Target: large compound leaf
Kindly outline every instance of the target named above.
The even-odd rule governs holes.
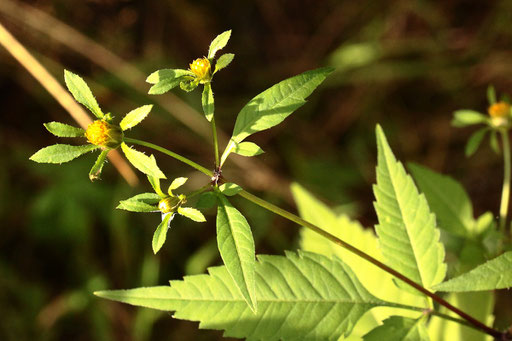
[[[223,194],[217,193],[218,203],[217,218],[216,222],[217,230],[217,242],[221,257],[228,271],[251,309],[256,313],[257,307],[257,303],[255,295],[256,288],[255,283],[255,245],[251,229],[245,217],[234,207],[231,204]]]
[[[357,320],[368,310],[379,305],[388,304],[372,296],[360,283],[350,268],[339,259],[333,259],[313,253],[300,252],[297,254],[288,252],[286,256],[259,256],[256,265],[258,311],[255,315],[249,308],[225,267],[209,268],[209,275],[200,275],[185,277],[183,281],[171,281],[171,286],[97,292],[98,296],[134,305],[169,311],[177,311],[173,317],[200,322],[200,328],[225,330],[225,336],[244,338],[251,340],[336,340],[343,335],[349,334]]]
[[[440,291],[455,292],[462,292],[479,291],[499,289],[503,289],[512,287],[512,251],[509,251],[481,265],[466,273],[447,281],[435,286],[435,289]]]
[[[280,82],[261,93],[248,102],[238,114],[235,124],[232,137],[222,156],[224,161],[234,147],[248,136],[257,132],[268,129],[280,123],[293,112],[304,104],[306,99],[325,79],[333,70],[332,68],[322,68],[314,70],[308,71]]]
[[[447,176],[435,172],[425,167],[411,163],[408,166],[420,190],[425,196],[431,209],[435,213],[439,227],[449,232],[462,236],[468,236],[474,229],[475,225],[475,221],[473,217],[473,209],[471,201],[468,195],[460,183]]]
[[[443,245],[439,241],[440,231],[436,227],[435,216],[431,213],[425,196],[419,193],[412,179],[406,172],[402,164],[397,161],[390,148],[381,127],[377,126],[376,130],[378,149],[377,184],[373,187],[376,199],[375,206],[379,222],[376,228],[381,248],[388,265],[422,286],[430,289],[443,280],[446,274],[445,253]],[[400,287],[413,293],[422,295],[418,292],[403,282],[396,282]]]
[[[363,337],[364,341],[426,341],[430,340],[425,324],[423,319],[412,319],[399,316],[392,316],[384,321],[382,325],[374,329],[368,334]]]

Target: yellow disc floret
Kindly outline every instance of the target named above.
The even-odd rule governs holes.
[[[505,102],[501,101],[491,105],[488,109],[488,112],[491,117],[497,117],[501,118],[506,116],[509,115],[510,111],[510,105]]]
[[[177,197],[167,197],[159,201],[158,207],[161,212],[165,214],[175,212],[179,206],[181,202],[181,200]]]
[[[201,81],[209,80],[210,76],[210,70],[211,68],[209,60],[206,58],[199,58],[195,60],[189,65],[190,67],[190,71],[195,74],[197,78]]]
[[[88,141],[92,144],[107,148],[117,148],[121,143],[123,139],[123,132],[119,127],[112,125],[107,122],[103,120],[96,120],[88,126],[85,135]]]

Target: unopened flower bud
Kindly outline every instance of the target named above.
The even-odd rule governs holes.
[[[189,65],[190,67],[190,71],[195,74],[197,78],[201,81],[209,80],[210,76],[210,70],[211,68],[209,60],[206,58],[199,58],[195,60]]]
[[[85,135],[88,141],[92,144],[100,146],[106,148],[115,149],[122,143],[123,139],[123,133],[120,127],[111,124],[103,120],[96,120],[88,126]]]
[[[165,214],[175,212],[179,206],[181,202],[181,200],[177,197],[167,197],[159,201],[158,207],[161,212]]]

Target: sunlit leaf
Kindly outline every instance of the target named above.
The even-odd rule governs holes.
[[[160,197],[155,193],[142,193],[128,199],[120,201],[120,203],[117,207],[117,209],[121,209],[133,212],[153,212],[158,211],[158,202],[160,201]]]
[[[227,53],[222,55],[218,58],[218,59],[215,66],[215,70],[214,73],[215,73],[228,66],[232,61],[235,55],[231,53]]]
[[[184,177],[178,177],[173,180],[168,188],[168,193],[169,195],[173,195],[173,190],[177,189],[183,185],[188,181],[188,178]]]
[[[250,142],[242,142],[235,145],[233,152],[239,155],[245,156],[249,157],[259,155],[265,152],[260,147],[254,143]]]
[[[154,84],[150,89],[148,93],[151,94],[161,94],[165,93],[179,85],[183,81],[188,78],[188,79],[192,79],[193,75],[192,71],[180,69],[163,69],[153,72],[146,80],[146,82]]]
[[[145,105],[131,111],[124,117],[120,123],[120,126],[123,131],[131,128],[135,126],[141,122],[149,113],[154,105]]]
[[[488,122],[488,117],[476,111],[464,109],[465,110],[459,110],[454,112],[454,117],[452,121],[452,125],[456,127],[462,127],[475,124],[486,123]]]
[[[226,46],[230,38],[231,34],[231,30],[228,30],[218,35],[211,43],[209,49],[208,55],[208,59],[211,59],[215,57],[216,52],[220,50]]]
[[[207,220],[206,219],[202,213],[198,210],[191,207],[179,207],[177,211],[177,213],[192,220],[196,222],[204,222]]]
[[[167,213],[169,214],[164,215],[162,221],[158,226],[154,233],[152,241],[152,246],[154,254],[156,254],[161,248],[165,242],[168,229],[169,229],[169,224],[172,219],[175,215],[171,213]]]
[[[104,115],[90,89],[84,80],[79,76],[65,69],[64,74],[65,82],[68,89],[72,94],[76,101],[80,103],[89,109],[96,117],[100,119],[104,117]]]
[[[58,164],[68,162],[88,152],[98,149],[100,147],[91,144],[75,146],[73,145],[60,144],[56,144],[41,149],[30,157],[30,160],[40,163],[51,163]]]
[[[56,136],[61,137],[83,137],[85,133],[85,130],[81,128],[75,127],[65,124],[58,122],[50,122],[44,124],[45,128],[51,133]]]
[[[108,148],[107,150],[103,150],[98,157],[96,161],[91,169],[89,173],[89,178],[92,182],[93,181],[100,179],[100,175],[102,171],[103,166],[106,160],[107,155],[109,151]]]
[[[393,316],[382,322],[384,324],[374,329],[363,338],[364,341],[430,341],[423,318],[417,319],[406,318],[399,316]]]
[[[130,147],[122,142],[121,147],[126,157],[135,168],[148,175],[152,176],[156,178],[166,178],[162,171],[157,167],[156,161],[154,157],[150,157]]]
[[[233,196],[243,190],[240,186],[234,183],[225,183],[221,185],[220,184],[219,189],[224,195],[229,196]]]
[[[214,101],[213,92],[211,88],[211,84],[210,83],[206,83],[203,90],[202,95],[202,103],[203,111],[207,120],[210,122],[212,120],[214,113]]]

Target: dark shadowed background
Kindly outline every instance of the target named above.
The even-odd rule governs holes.
[[[200,91],[185,94],[177,88],[170,94],[148,97],[145,76],[160,68],[186,68],[193,59],[206,55],[209,42],[219,33],[232,28],[232,38],[224,51],[236,54],[233,64],[217,74],[214,83],[217,124],[227,135],[231,132],[237,112],[249,99],[279,81],[309,69],[332,65],[337,71],[309,98],[309,102],[276,128],[250,137],[267,152],[251,160],[235,156],[225,165],[225,174],[246,188],[283,207],[296,211],[288,188],[290,181],[297,181],[334,206],[371,228],[375,223],[372,188],[376,158],[374,127],[381,123],[399,160],[416,161],[461,180],[474,200],[476,214],[498,210],[501,181],[501,159],[486,145],[469,160],[464,157],[464,143],[474,128],[459,129],[449,126],[453,110],[463,108],[486,111],[486,87],[492,83],[500,94],[512,91],[512,1],[447,0],[443,1],[267,1],[161,1],[98,0],[76,1],[26,1],[0,0],[0,21],[62,85],[64,68],[80,74],[87,80],[103,109],[117,117],[142,104],[155,103],[151,116],[129,134],[157,143],[213,169],[209,130],[200,114]],[[0,165],[0,340],[220,340],[221,332],[198,330],[196,323],[173,320],[166,314],[103,301],[90,294],[95,290],[165,284],[168,280],[203,272],[207,266],[219,264],[213,215],[209,212],[205,225],[176,219],[163,249],[154,257],[150,238],[159,221],[158,214],[134,214],[114,210],[118,201],[151,188],[143,176],[137,173],[139,184],[130,187],[111,163],[105,167],[102,181],[91,183],[86,175],[95,159],[91,154],[64,165],[39,165],[27,160],[39,148],[62,141],[48,133],[41,124],[52,121],[76,124],[66,110],[4,49],[0,46]],[[258,253],[283,254],[283,250],[296,248],[298,227],[245,201],[234,199],[235,205],[247,214],[255,235]],[[168,178],[186,176],[191,179],[187,188],[204,185],[208,179],[174,160],[155,155]],[[511,304],[501,303],[497,309],[510,309]]]

